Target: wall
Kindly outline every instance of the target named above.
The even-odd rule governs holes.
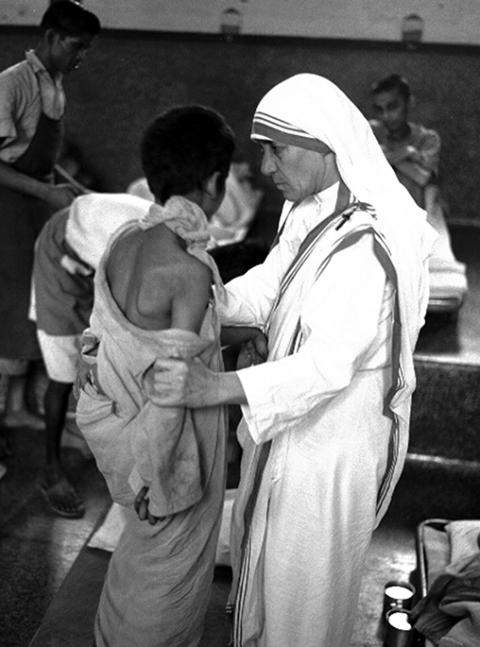
[[[259,159],[259,152],[249,141],[250,120],[258,100],[275,83],[297,72],[306,71],[320,73],[338,84],[366,114],[369,109],[368,88],[373,81],[387,73],[399,71],[408,77],[417,96],[417,105],[411,117],[439,130],[443,140],[442,172],[446,195],[454,218],[480,218],[480,194],[478,190],[478,169],[480,165],[480,116],[478,68],[480,50],[475,48],[422,45],[416,50],[386,43],[301,39],[238,37],[228,40],[221,37],[143,32],[105,31],[89,53],[85,66],[66,80],[68,99],[67,132],[88,155],[92,170],[100,177],[104,191],[122,191],[141,171],[137,156],[138,143],[145,125],[161,110],[177,103],[197,102],[212,106],[225,114],[236,131],[239,151],[255,165]],[[28,27],[2,27],[0,34],[0,69],[21,59],[25,49],[35,43],[35,31]],[[280,196],[267,183],[266,210],[275,212],[281,203]]]
[[[480,44],[480,5],[478,0],[381,0],[95,0],[81,0],[86,7],[97,14],[105,27],[119,29],[131,29],[204,33],[219,33],[222,29],[237,30],[242,34],[296,36],[318,38],[348,38],[398,41],[401,35],[403,19],[412,14],[419,16],[423,23],[423,38],[426,42],[468,44]],[[48,4],[48,0],[0,0],[0,24],[35,25]]]

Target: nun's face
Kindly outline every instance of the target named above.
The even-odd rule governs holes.
[[[261,172],[265,175],[270,177],[275,185],[282,193],[285,199],[294,202],[299,202],[310,195],[315,194],[327,188],[339,180],[339,176],[335,161],[335,156],[332,152],[325,154],[290,145],[283,144],[273,141],[266,141],[261,143],[262,151],[262,157]]]

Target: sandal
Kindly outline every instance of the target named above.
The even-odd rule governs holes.
[[[40,488],[53,512],[58,515],[65,518],[76,519],[82,518],[85,513],[85,507],[83,502],[72,485],[65,479],[63,479],[53,484],[49,485],[42,483]]]

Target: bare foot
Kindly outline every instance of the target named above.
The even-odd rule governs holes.
[[[43,419],[25,409],[17,411],[10,411],[5,414],[2,422],[5,427],[15,428],[26,427],[40,431],[45,429],[45,423]]]

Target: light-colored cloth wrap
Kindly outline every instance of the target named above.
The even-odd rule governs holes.
[[[264,263],[226,285],[227,303],[221,310],[222,322],[228,325],[258,325],[268,330],[269,356],[267,363],[238,371],[248,402],[238,434],[243,447],[242,476],[234,508],[232,534],[233,590],[231,600],[235,605],[234,639],[236,647],[347,647],[352,632],[364,558],[374,528],[384,514],[403,467],[407,446],[411,399],[415,384],[413,350],[424,318],[428,297],[428,257],[434,236],[424,215],[395,177],[363,115],[335,85],[317,75],[301,74],[275,86],[261,101],[254,116],[252,139],[276,141],[326,153],[333,150],[341,177],[351,195],[351,207],[338,211],[340,188],[337,184],[295,205],[287,202],[280,221],[281,235]]]
[[[113,499],[125,506],[126,525],[110,562],[96,618],[95,635],[97,647],[193,647],[199,644],[211,586],[225,486],[225,408],[215,407],[192,410],[179,407],[159,408],[146,397],[142,382],[145,372],[159,356],[199,357],[214,371],[223,369],[214,299],[209,302],[199,334],[177,329],[154,331],[141,329],[127,321],[112,297],[105,275],[105,264],[112,246],[121,237],[140,228],[140,223],[129,223],[116,234],[100,264],[95,277],[95,302],[84,352],[85,362],[94,364],[80,394],[77,409],[77,421],[105,477]],[[148,486],[149,509],[152,514],[162,518],[154,525],[139,520],[132,507],[134,497],[143,485]],[[89,336],[96,356],[89,357]]]
[[[220,332],[213,299],[208,306],[200,334],[178,329],[158,330],[141,329],[126,319],[111,294],[105,272],[105,265],[112,248],[119,239],[139,229],[145,230],[163,222],[186,240],[187,250],[215,270],[214,260],[205,250],[209,236],[204,225],[205,217],[202,210],[183,198],[173,197],[164,208],[154,204],[142,219],[126,223],[111,240],[95,276],[95,301],[82,353],[85,364],[91,364],[90,377],[81,390],[77,407],[77,421],[105,477],[114,501],[129,506],[142,486],[149,485],[150,512],[157,516],[174,514],[191,506],[202,498],[204,475],[209,473],[212,454],[200,445],[206,442],[209,447],[217,435],[223,436],[223,408],[215,407],[195,410],[157,407],[146,396],[142,380],[146,372],[158,357],[199,357],[214,371],[223,367],[219,343]],[[223,285],[218,277],[217,290]],[[202,439],[205,428],[209,433]]]

